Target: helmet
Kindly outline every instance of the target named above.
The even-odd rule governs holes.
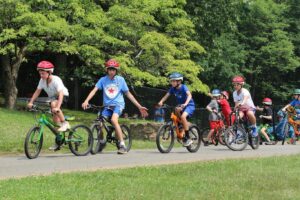
[[[300,89],[295,89],[293,93],[295,95],[300,95]]]
[[[117,61],[113,59],[109,59],[105,64],[106,69],[111,68],[113,68],[117,70],[121,67],[118,66],[120,66],[118,62]]]
[[[183,75],[177,72],[172,72],[174,73],[170,74],[169,78],[170,82],[172,80],[179,80],[183,81]]]
[[[40,70],[47,71],[51,73],[53,73],[54,69],[54,66],[51,62],[47,61],[42,61],[38,63],[37,68],[38,72]]]
[[[245,80],[244,79],[242,76],[234,76],[232,80],[232,83],[236,83],[241,84],[243,85]]]
[[[264,105],[272,105],[272,100],[269,98],[264,98],[262,102]]]
[[[221,95],[221,91],[218,89],[213,89],[212,91],[212,95],[213,97],[220,96]]]
[[[229,93],[227,91],[223,91],[220,93],[226,97],[226,99],[229,99]]]

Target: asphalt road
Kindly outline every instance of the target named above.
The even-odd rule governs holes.
[[[238,152],[231,151],[225,146],[211,146],[207,147],[201,146],[197,153],[190,153],[184,148],[178,148],[167,154],[160,154],[157,149],[139,150],[133,150],[124,155],[118,155],[116,151],[110,152],[105,152],[95,155],[90,155],[83,157],[77,157],[70,153],[66,154],[57,153],[49,154],[43,154],[42,152],[38,158],[30,160],[25,157],[25,155],[9,155],[0,157],[0,179],[17,178],[36,175],[48,175],[54,173],[63,173],[75,171],[92,171],[104,169],[123,168],[141,166],[152,166],[166,164],[184,163],[201,161],[227,159],[248,158],[266,157],[275,156],[296,154],[300,153],[300,145],[284,145],[284,146],[277,144],[268,146],[264,145],[260,146],[258,150],[253,150],[248,146],[244,151]]]

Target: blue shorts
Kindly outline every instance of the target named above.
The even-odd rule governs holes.
[[[121,116],[123,109],[121,106],[107,106],[109,107],[105,107],[102,112],[102,115],[106,117],[110,117],[114,114],[118,114],[118,116]]]
[[[188,106],[184,108],[183,112],[184,112],[188,113],[188,117],[191,117],[193,114],[195,110],[195,106],[188,105]]]

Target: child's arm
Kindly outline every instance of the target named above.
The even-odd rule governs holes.
[[[126,92],[125,94],[130,101],[139,109],[142,116],[143,117],[147,117],[148,115],[147,108],[140,105],[140,104],[131,93],[130,91]]]
[[[40,94],[42,90],[43,89],[36,89],[36,90],[33,95],[28,104],[27,105],[28,108],[31,108],[33,105],[33,103]]]
[[[85,100],[82,104],[82,107],[84,110],[87,109],[90,99],[92,99],[96,92],[97,92],[98,88],[96,87],[94,87],[94,88],[89,94]]]
[[[261,111],[263,111],[263,108],[261,108],[258,106],[256,106],[256,110]]]
[[[286,106],[282,108],[282,112],[283,110],[285,113],[286,109],[291,105],[289,104],[286,105]]]
[[[192,95],[190,91],[185,92],[187,93],[187,98],[185,102],[185,103],[181,106],[186,107],[192,98]]]
[[[169,93],[166,93],[164,97],[159,101],[158,105],[161,106],[162,106],[165,101],[167,100],[170,95]]]

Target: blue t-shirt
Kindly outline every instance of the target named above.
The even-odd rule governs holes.
[[[99,90],[103,90],[103,102],[105,106],[120,106],[123,108],[125,107],[125,103],[123,95],[123,93],[125,93],[129,91],[128,87],[123,77],[117,75],[111,80],[108,75],[105,76],[101,78],[100,78],[96,85],[96,86]]]
[[[295,99],[289,104],[292,106],[296,109],[297,114],[300,114],[300,100],[296,99]]]
[[[181,87],[178,89],[177,89],[173,87],[170,88],[168,92],[170,95],[174,94],[176,98],[178,104],[184,104],[187,98],[187,91],[189,91],[189,90],[186,85],[182,84],[181,83]],[[191,99],[188,104],[187,106],[195,106],[193,99]]]

